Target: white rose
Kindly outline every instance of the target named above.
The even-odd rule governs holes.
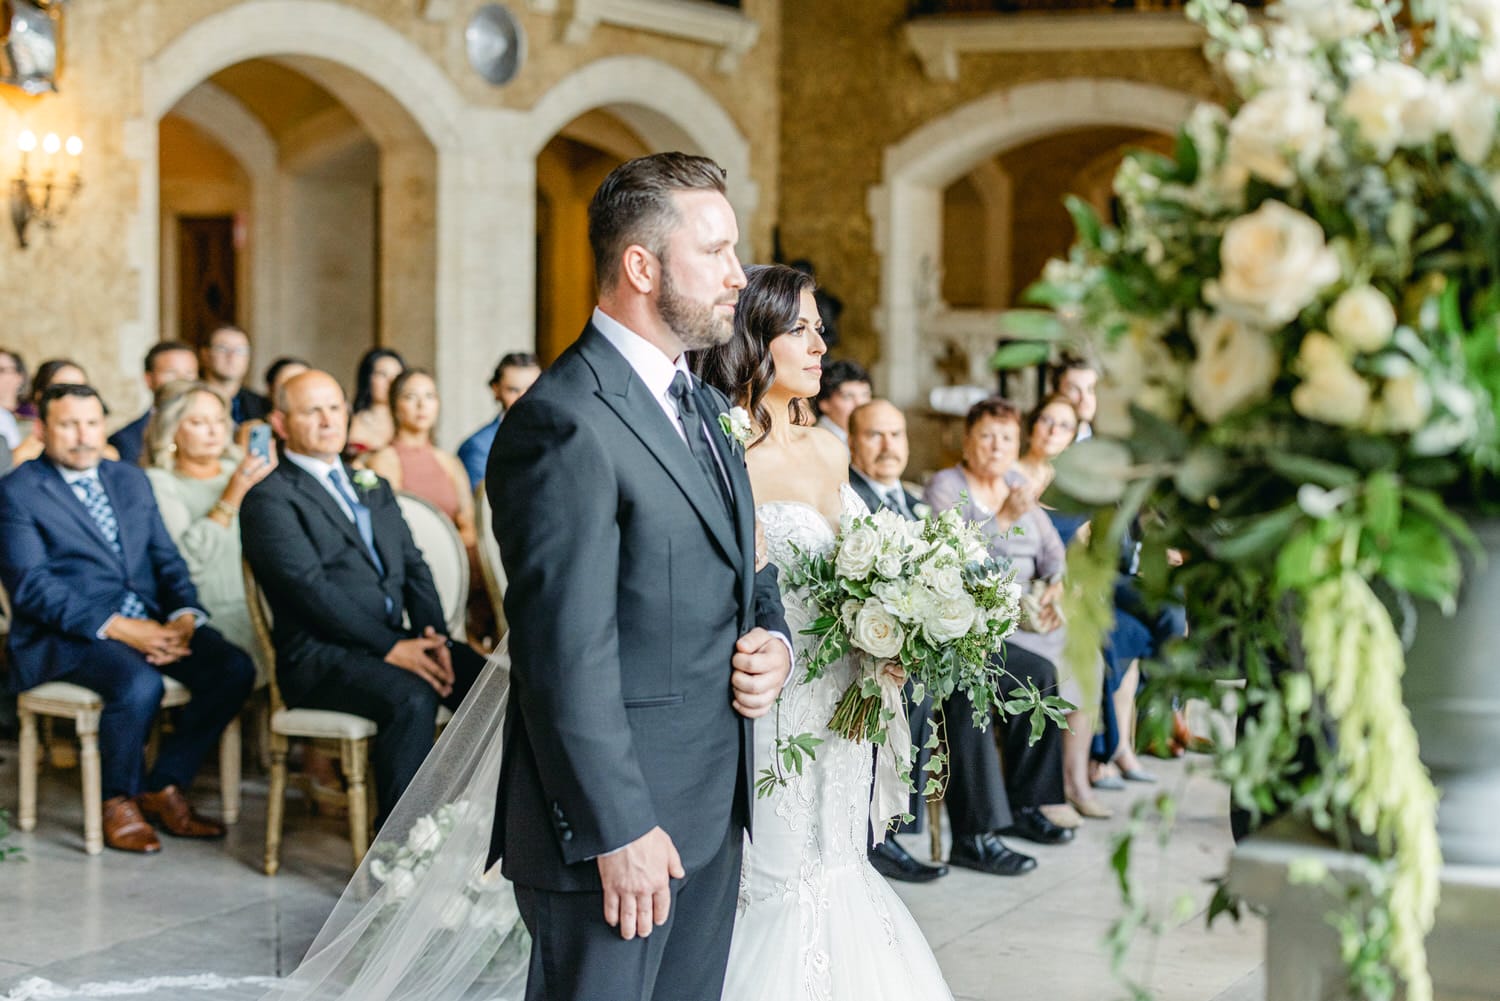
[[[419,855],[435,850],[442,841],[442,832],[437,823],[429,816],[423,816],[416,821],[409,830],[406,845],[409,851]]]
[[[1447,83],[1441,79],[1424,77],[1424,85],[1420,92],[1411,99],[1402,110],[1402,145],[1409,146],[1432,142],[1440,133],[1448,130],[1455,114],[1454,93]]]
[[[1378,159],[1387,159],[1406,138],[1408,106],[1427,97],[1428,80],[1419,70],[1401,63],[1385,62],[1356,77],[1350,85],[1341,106],[1342,113],[1353,121],[1361,137],[1373,147]]]
[[[1413,369],[1405,373],[1387,378],[1384,382],[1371,419],[1372,429],[1378,432],[1403,433],[1413,432],[1424,425],[1432,410],[1432,395],[1426,383]]]
[[[1228,157],[1231,164],[1239,165],[1273,184],[1288,188],[1294,183],[1298,171],[1310,171],[1322,155],[1330,134],[1322,105],[1310,98],[1306,93],[1283,89],[1265,90],[1247,102],[1236,115],[1229,128]]]
[[[956,567],[949,566],[937,570],[926,579],[926,583],[939,598],[946,600],[952,600],[964,594],[965,590],[961,571]]]
[[[1325,42],[1337,41],[1369,33],[1379,25],[1379,17],[1375,11],[1356,5],[1348,0],[1279,0],[1268,13],[1290,26],[1299,27],[1312,37]]]
[[[1304,380],[1292,391],[1291,402],[1294,410],[1306,418],[1337,426],[1352,427],[1364,424],[1370,415],[1371,389],[1365,379],[1349,365],[1338,345],[1326,334],[1315,332],[1306,336],[1300,349],[1296,365]]]
[[[1279,359],[1268,335],[1263,331],[1249,327],[1234,317],[1222,314],[1210,316],[1195,314],[1190,320],[1190,331],[1197,350],[1197,357],[1189,371],[1187,396],[1195,411],[1212,424],[1243,406],[1261,400],[1268,395],[1279,373]]]
[[[449,898],[440,914],[438,922],[440,927],[451,930],[461,928],[468,920],[474,906],[466,894],[458,893]]]
[[[849,579],[859,579],[865,577],[872,569],[881,549],[879,532],[868,526],[861,526],[848,533],[842,541],[835,563],[835,570],[839,576]]]
[[[1481,166],[1487,160],[1494,141],[1497,117],[1500,113],[1500,103],[1479,81],[1467,80],[1454,87],[1454,115],[1451,127],[1451,134],[1455,149],[1461,159],[1473,166]]]
[[[900,552],[888,551],[880,555],[875,562],[875,569],[878,574],[886,579],[893,580],[900,576],[904,565],[904,561]]]
[[[1452,0],[1450,7],[1456,28],[1463,34],[1476,35],[1488,39],[1500,38],[1500,3],[1495,0]]]
[[[884,607],[882,602],[873,599],[866,602],[856,618],[851,638],[854,645],[877,658],[893,658],[899,653],[905,638],[901,625]]]
[[[394,899],[399,900],[407,898],[416,889],[416,878],[410,870],[404,867],[397,866],[390,869],[384,882]]]
[[[1362,285],[1348,289],[1340,295],[1328,315],[1329,332],[1345,347],[1365,353],[1374,353],[1388,344],[1395,330],[1397,319],[1394,307],[1386,296],[1372,286]]]
[[[1340,270],[1336,255],[1328,248],[1322,228],[1316,221],[1278,201],[1269,200],[1254,212],[1235,219],[1225,230],[1220,248],[1221,275],[1205,285],[1205,297],[1210,303],[1262,326],[1279,327],[1291,321],[1327,287],[1339,278]]]
[[[953,598],[940,600],[930,614],[923,620],[923,629],[929,639],[936,643],[944,643],[959,639],[968,633],[974,622],[976,607],[971,597],[965,593]]]

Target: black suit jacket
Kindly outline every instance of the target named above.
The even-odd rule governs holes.
[[[153,411],[148,410],[136,420],[121,428],[108,438],[108,443],[116,448],[121,462],[130,465],[139,465],[144,446],[144,436]]]
[[[884,504],[884,500],[870,485],[865,479],[862,474],[851,466],[849,472],[849,482],[852,489],[859,495],[871,512],[878,511]],[[902,486],[902,493],[909,512],[915,515],[917,505],[921,503],[920,499],[909,492]]]
[[[84,506],[49,459],[44,456],[24,464],[0,480],[0,577],[12,599],[13,615],[10,638],[11,686],[18,692],[65,674],[88,656],[104,623],[120,610],[128,590],[138,594],[151,618],[159,620],[179,609],[197,607],[198,598],[190,573],[161,519],[149,482],[142,469],[111,461],[101,461],[97,471],[117,520],[122,554],[117,555]]]
[[[414,543],[389,485],[381,478],[370,490],[360,490],[362,502],[370,509],[372,529],[385,574],[377,570],[354,524],[320,482],[285,457],[274,471],[248,493],[239,512],[242,548],[271,606],[278,683],[287,702],[293,706],[334,666],[348,662],[351,652],[382,659],[396,642],[421,633],[428,626],[446,634],[443,611],[428,568]],[[410,628],[402,627],[402,610],[409,614]]]
[[[509,585],[505,599],[512,675],[491,860],[503,856],[505,875],[518,884],[545,890],[588,890],[600,887],[595,859],[660,826],[670,835],[688,871],[705,865],[720,850],[733,825],[748,825],[753,793],[752,726],[731,707],[731,660],[737,638],[755,625],[786,633],[775,569],[754,571],[754,512],[749,481],[738,446],[720,433],[714,416],[731,409],[727,399],[709,387],[699,387],[701,406],[736,500],[732,516],[671,422],[622,355],[592,325],[507,414],[491,451],[486,484]]]
[[[266,397],[243,386],[230,401],[230,411],[233,421],[237,424],[248,421],[265,419],[272,408],[270,402]]]

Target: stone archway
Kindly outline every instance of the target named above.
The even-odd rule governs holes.
[[[873,318],[881,335],[880,380],[894,402],[904,407],[918,403],[933,383],[931,359],[922,351],[921,320],[940,305],[938,264],[942,250],[942,193],[945,187],[984,159],[1052,133],[1084,127],[1118,125],[1173,133],[1199,100],[1189,94],[1154,85],[1114,79],[1079,78],[1027,84],[981,97],[919,128],[885,151],[881,184],[870,191],[867,203],[874,223],[875,249],[882,257],[879,301]]]

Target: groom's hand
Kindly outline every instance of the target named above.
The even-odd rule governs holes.
[[[662,925],[667,921],[670,908],[670,878],[684,878],[685,873],[677,851],[669,835],[658,826],[620,849],[598,858],[597,862],[603,886],[605,920],[610,925],[618,928],[622,938],[628,940],[649,935],[654,925]]]
[[[771,709],[785,684],[791,667],[790,654],[785,642],[765,629],[757,626],[738,640],[732,662],[731,686],[733,693],[733,707],[744,717],[754,719],[764,715]]]

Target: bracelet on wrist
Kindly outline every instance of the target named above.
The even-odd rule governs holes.
[[[238,507],[227,503],[221,499],[215,503],[211,509],[210,514],[221,513],[231,520],[238,515]]]

